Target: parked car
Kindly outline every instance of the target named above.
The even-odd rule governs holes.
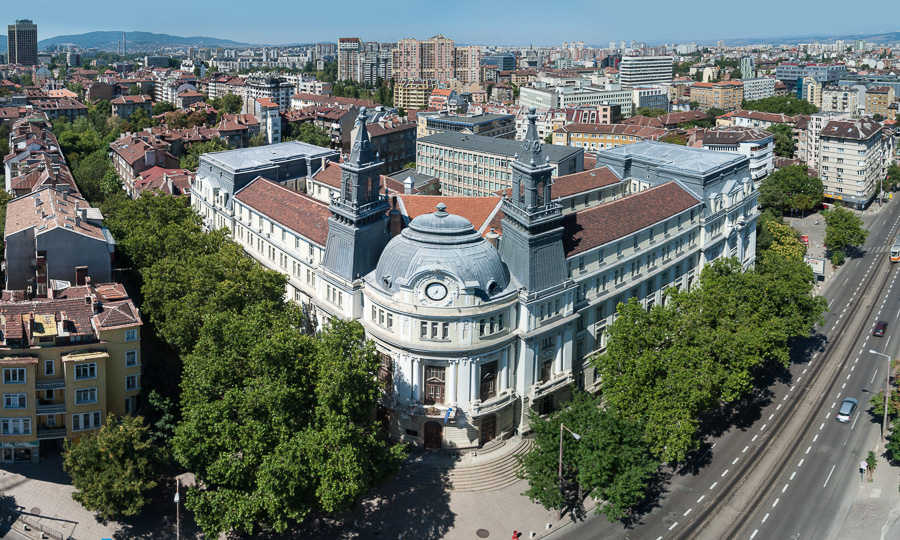
[[[845,398],[836,416],[837,422],[850,423],[853,415],[854,414],[858,404],[857,400],[853,398]]]
[[[878,321],[872,334],[877,337],[883,337],[888,323],[885,321]]]

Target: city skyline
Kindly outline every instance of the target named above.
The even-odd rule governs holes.
[[[19,18],[31,18],[38,26],[40,39],[97,31],[141,31],[184,36],[208,36],[255,44],[279,45],[333,41],[342,36],[357,36],[365,40],[391,42],[410,37],[424,39],[440,33],[460,43],[512,46],[532,44],[542,46],[582,41],[587,45],[607,46],[610,41],[637,41],[651,43],[757,39],[839,35],[870,35],[900,31],[900,28],[886,28],[882,20],[877,19],[848,30],[842,26],[846,21],[820,4],[814,12],[802,6],[766,0],[747,12],[730,12],[720,8],[704,10],[676,10],[659,0],[648,0],[638,16],[625,6],[612,5],[601,8],[587,0],[574,0],[568,9],[546,14],[546,5],[532,0],[522,0],[514,4],[487,5],[466,0],[458,2],[460,17],[428,17],[425,11],[430,5],[418,0],[391,1],[389,11],[372,15],[360,0],[344,1],[339,15],[328,5],[299,6],[280,0],[270,3],[267,10],[249,13],[232,0],[219,1],[217,9],[202,11],[191,5],[164,0],[153,10],[138,17],[123,13],[119,3],[108,0],[94,1],[91,10],[58,0],[33,3],[30,11],[8,14],[8,24]],[[873,13],[892,8],[888,0],[879,0],[868,4]],[[272,10],[284,15],[273,19]],[[98,11],[104,13],[102,21],[95,16]],[[533,24],[541,27],[539,32],[533,32]],[[732,25],[731,20],[740,20],[740,26]],[[361,15],[345,17],[345,12]]]

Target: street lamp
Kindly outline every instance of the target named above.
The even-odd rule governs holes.
[[[890,389],[891,358],[889,355],[875,351],[870,349],[869,352],[873,354],[884,356],[887,360],[887,368],[885,392],[884,409],[882,431],[882,442],[885,442],[886,438],[887,424],[887,420],[889,413],[888,408]]]
[[[557,518],[559,521],[561,518],[563,496],[563,474],[562,469],[563,461],[562,463],[563,449],[563,430],[567,431],[572,435],[575,440],[580,440],[581,436],[578,434],[572,431],[561,423],[560,427],[559,446],[559,466],[558,473],[560,494],[561,498],[560,505],[558,509]]]
[[[176,506],[176,539],[180,540],[180,488],[179,490],[180,485],[179,481],[176,477],[176,493],[174,499]]]

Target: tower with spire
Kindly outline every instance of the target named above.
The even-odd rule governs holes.
[[[512,165],[512,191],[510,196],[504,199],[503,239],[500,245],[501,256],[507,264],[511,274],[530,292],[538,292],[563,283],[568,277],[563,246],[562,206],[551,199],[552,167],[542,152],[542,145],[536,129],[536,110],[532,106],[529,110],[527,132],[521,149]]]
[[[363,276],[375,268],[379,257],[390,238],[387,224],[389,204],[386,196],[380,192],[380,175],[383,164],[373,150],[366,126],[366,108],[362,107],[356,120],[358,130],[349,159],[340,165],[342,169],[340,194],[331,199],[330,210],[332,215],[328,220],[329,230],[326,243],[324,265],[330,271],[348,281],[352,281]]]

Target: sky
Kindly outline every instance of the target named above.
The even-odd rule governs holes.
[[[900,31],[896,0],[865,0],[866,9],[855,14],[874,14],[870,17],[841,17],[852,3],[845,0],[825,0],[798,2],[787,0],[758,0],[751,2],[644,0],[569,0],[558,4],[545,0],[492,1],[458,0],[443,3],[435,0],[268,0],[261,2],[242,0],[156,0],[145,5],[146,9],[118,0],[91,0],[82,3],[69,0],[34,0],[13,3],[2,11],[9,24],[20,18],[32,19],[38,26],[39,39],[101,30],[144,31],[182,36],[207,36],[249,43],[278,44],[335,41],[340,37],[358,37],[366,41],[395,41],[405,38],[425,39],[440,33],[463,44],[559,46],[564,41],[606,46],[612,41],[633,40],[650,44],[699,41],[815,35],[855,35]],[[877,17],[879,13],[893,16]]]

